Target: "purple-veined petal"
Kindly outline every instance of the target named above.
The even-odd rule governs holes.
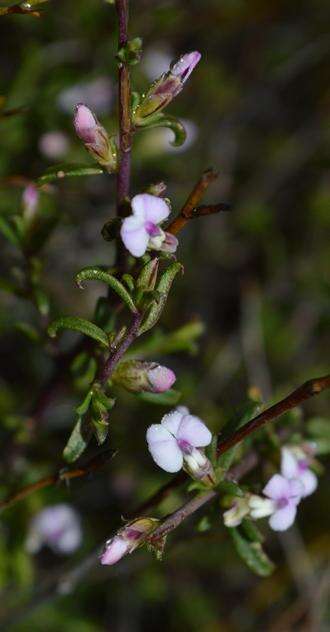
[[[281,451],[281,474],[288,479],[297,477],[298,473],[298,463],[296,458],[290,449],[284,447]]]
[[[263,493],[270,498],[275,500],[283,498],[289,498],[291,494],[290,493],[290,482],[283,476],[279,474],[274,474],[271,478],[263,490]]]
[[[142,219],[133,215],[124,219],[121,228],[121,237],[125,246],[134,257],[141,257],[146,251],[149,239],[149,235],[145,229],[143,219]]]
[[[293,523],[295,519],[297,509],[295,504],[289,503],[287,506],[277,510],[274,513],[270,518],[269,523],[271,528],[276,531],[284,531],[288,529]]]
[[[317,477],[313,471],[309,469],[306,469],[301,475],[300,473],[299,479],[302,483],[304,488],[302,495],[302,497],[304,497],[308,496],[313,493],[316,489],[318,485],[318,481]]]
[[[194,447],[203,447],[209,445],[212,439],[212,434],[203,422],[197,417],[189,414],[184,416],[182,420],[179,428],[177,434],[177,438],[185,441]]]
[[[166,428],[166,430],[170,432],[174,437],[177,437],[178,430],[182,420],[183,416],[183,414],[177,409],[163,416],[162,421],[161,420],[162,427]]]
[[[118,536],[114,536],[107,544],[105,549],[100,558],[101,564],[106,565],[110,565],[114,564],[120,560],[128,551],[128,543],[122,537]]]
[[[169,216],[170,212],[168,204],[162,198],[149,194],[145,193],[134,196],[131,202],[133,213],[140,216],[144,216],[146,220],[154,224],[158,224],[165,220]]]

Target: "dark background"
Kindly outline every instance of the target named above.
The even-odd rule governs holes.
[[[176,353],[164,361],[176,371],[182,400],[216,432],[230,415],[241,412],[249,388],[258,387],[265,402],[282,396],[308,378],[326,373],[329,347],[329,55],[329,4],[323,1],[216,0],[132,1],[130,35],[143,37],[143,62],[132,69],[134,87],[143,90],[166,66],[166,60],[195,49],[202,51],[202,59],[182,93],[168,109],[187,122],[189,143],[179,150],[173,150],[164,131],[140,132],[134,142],[132,192],[140,192],[148,183],[165,180],[174,210],[178,210],[203,170],[212,165],[220,172],[205,201],[227,201],[233,211],[190,223],[180,237],[179,256],[185,267],[185,276],[177,280],[160,326],[168,332],[197,317],[206,329],[194,354]],[[278,568],[267,580],[256,577],[238,560],[223,526],[220,509],[213,506],[211,530],[198,532],[199,515],[172,534],[164,560],[160,564],[144,549],[114,568],[98,568],[84,575],[66,596],[43,591],[49,579],[76,565],[117,527],[121,517],[167,479],[146,454],[145,426],[158,421],[165,409],[145,405],[131,397],[122,397],[114,408],[111,445],[119,450],[116,458],[94,477],[33,495],[1,516],[0,617],[18,631],[80,632],[153,630],[246,631],[325,630],[329,551],[328,476],[323,474],[318,492],[302,505],[296,527],[279,537],[266,529],[266,547]],[[56,161],[43,154],[39,140],[47,132],[60,131],[66,135],[67,149],[61,160],[93,164],[73,132],[69,88],[78,87],[86,102],[86,84],[103,78],[88,94],[106,92],[98,116],[104,126],[116,129],[116,22],[114,8],[99,0],[55,0],[43,5],[41,19],[26,15],[0,17],[1,65],[0,91],[6,109],[27,106],[25,113],[0,119],[0,213],[7,217],[21,212],[22,177],[35,179]],[[73,409],[80,399],[69,374],[44,409],[32,434],[29,430],[29,414],[34,408],[38,393],[55,368],[46,350],[25,337],[16,325],[22,321],[40,328],[40,319],[32,303],[0,291],[1,362],[0,405],[2,446],[0,491],[3,496],[61,466],[61,453],[73,422]],[[83,265],[112,263],[113,247],[99,236],[102,226],[114,213],[114,178],[105,175],[63,180],[45,198],[59,221],[42,252],[42,282],[51,302],[51,316],[66,313],[89,317],[102,288],[91,286],[83,293],[74,287],[73,276]],[[45,551],[33,558],[26,553],[24,543],[30,518],[42,507],[57,501],[71,502],[81,514],[84,531],[84,545],[69,561]],[[16,277],[25,265],[17,250],[1,236],[0,278]],[[326,395],[303,405],[302,420],[327,416]],[[179,491],[162,504],[159,515],[170,512],[182,502]],[[260,482],[264,474],[259,470],[250,480]],[[63,348],[69,348],[74,338],[64,337]]]

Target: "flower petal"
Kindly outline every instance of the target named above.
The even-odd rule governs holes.
[[[114,536],[107,544],[105,549],[100,558],[101,564],[106,565],[110,565],[114,564],[120,560],[128,551],[128,544],[122,537],[118,536]]]
[[[277,510],[271,517],[269,521],[270,526],[273,530],[278,531],[284,531],[288,529],[293,523],[295,519],[297,509],[294,504],[289,503],[286,507]]]
[[[153,458],[157,465],[166,471],[171,473],[178,472],[182,468],[183,462],[183,456],[181,451],[178,446],[176,439],[172,436],[170,440],[148,444],[149,450]]]
[[[288,448],[283,447],[281,451],[281,472],[284,477],[289,478],[294,478],[298,476],[298,465],[297,460],[294,455],[292,451]]]
[[[146,194],[139,194],[133,197],[131,204],[133,211],[133,213],[141,217],[143,216],[146,220],[155,224],[158,224],[165,220],[170,214],[170,210],[168,205],[165,200],[157,196],[145,193]]]
[[[303,496],[304,492],[304,486],[300,476],[298,477],[300,478],[293,478],[289,480],[289,486],[290,490],[289,495],[290,500],[296,504],[298,504]]]
[[[197,417],[189,414],[184,416],[182,420],[177,434],[177,438],[188,442],[191,446],[196,447],[203,447],[209,445],[212,439],[212,434],[203,422]]]
[[[167,429],[174,437],[177,437],[178,430],[180,425],[183,418],[183,413],[177,409],[165,415],[162,419],[161,423],[163,427]]]
[[[146,438],[148,445],[151,445],[160,442],[167,441],[173,438],[170,432],[167,428],[160,424],[153,424],[147,429]]]
[[[290,484],[288,480],[283,476],[279,474],[274,474],[271,478],[263,490],[263,493],[270,498],[273,499],[289,498],[291,494],[290,493]]]
[[[306,471],[301,474],[299,478],[303,485],[304,489],[302,496],[304,497],[308,496],[313,493],[316,489],[318,485],[318,481],[317,477],[313,471],[309,469],[306,470]]]
[[[146,251],[149,239],[149,235],[145,229],[143,219],[134,216],[130,216],[125,218],[122,224],[121,231],[121,237],[125,246],[134,257],[141,257]]]

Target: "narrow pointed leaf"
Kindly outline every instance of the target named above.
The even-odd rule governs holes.
[[[141,326],[139,331],[139,335],[146,332],[156,324],[159,319],[167,300],[167,297],[174,279],[179,271],[183,270],[183,265],[176,261],[175,263],[171,264],[163,274],[156,288],[159,294],[159,299],[153,301]]]
[[[146,402],[157,405],[170,406],[176,405],[179,401],[181,397],[181,392],[174,389],[169,389],[168,391],[161,393],[141,392],[138,396],[139,399]]]
[[[94,280],[99,281],[105,283],[118,294],[123,301],[132,312],[136,313],[137,310],[132,298],[129,293],[121,282],[112,275],[98,268],[88,268],[83,270],[76,275],[76,282],[81,289],[83,286],[83,282],[87,280]]]
[[[244,538],[236,528],[230,528],[229,530],[236,550],[238,554],[248,567],[251,570],[259,576],[266,577],[272,573],[274,569],[274,565],[263,550],[260,542],[251,542]]]
[[[93,175],[98,175],[104,173],[103,169],[99,167],[86,165],[70,165],[61,164],[50,167],[45,174],[39,177],[36,184],[43,184],[55,181],[61,179],[69,177],[79,177]]]
[[[63,452],[63,456],[66,461],[71,463],[72,462],[79,458],[86,448],[92,436],[92,429],[89,423],[87,423],[83,418],[79,418],[73,429],[66,446]]]
[[[69,317],[62,317],[54,321],[48,328],[48,332],[51,337],[55,337],[59,329],[68,329],[79,332],[95,340],[103,345],[103,346],[108,347],[108,339],[106,333],[101,329],[93,323],[84,319],[77,317]]]

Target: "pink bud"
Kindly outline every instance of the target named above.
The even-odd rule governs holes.
[[[119,561],[122,557],[128,553],[129,543],[119,535],[115,536],[106,543],[106,547],[100,558],[101,564],[104,565],[110,565],[114,564]]]
[[[166,252],[172,254],[174,254],[176,251],[179,243],[177,238],[173,234],[166,232],[165,233],[165,239],[163,243],[162,242],[161,250],[162,252]]]
[[[176,380],[176,376],[172,370],[163,366],[159,365],[154,368],[148,371],[148,379],[150,383],[153,392],[157,393],[161,393],[169,390]]]
[[[194,52],[187,53],[180,58],[175,64],[171,66],[171,73],[176,76],[180,78],[182,85],[187,80],[194,69],[196,65],[197,65],[201,58],[201,54],[197,51],[192,51]]]
[[[22,197],[22,201],[24,209],[25,215],[31,218],[34,214],[37,209],[38,204],[39,200],[39,192],[36,186],[31,183],[24,189]]]
[[[74,121],[74,125],[77,135],[86,143],[91,143],[96,142],[96,130],[98,123],[96,118],[88,107],[83,104],[78,104],[76,107]]]

